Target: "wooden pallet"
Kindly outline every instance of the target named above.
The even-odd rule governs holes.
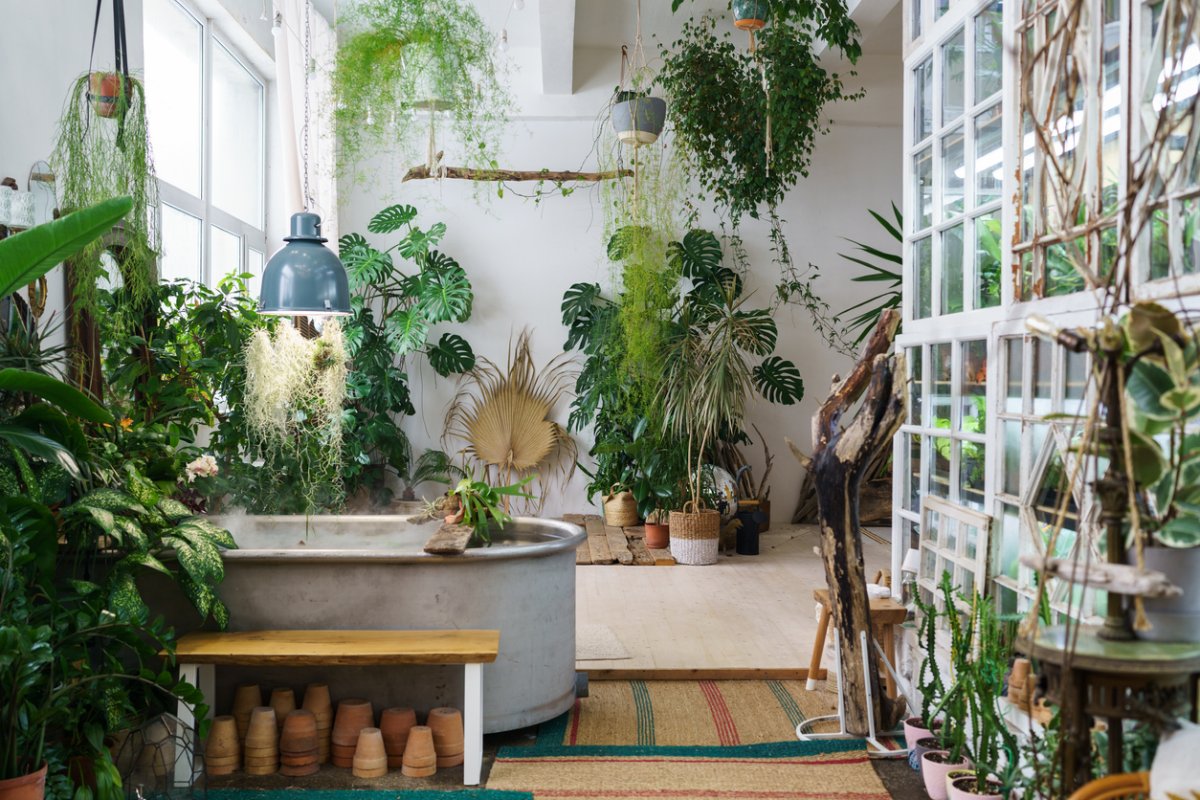
[[[676,562],[667,549],[648,549],[645,544],[643,526],[635,526],[623,528],[606,525],[601,517],[594,515],[569,515],[564,515],[565,521],[583,526],[587,532],[587,541],[576,550],[576,565],[607,565],[614,564],[640,566],[673,566]]]

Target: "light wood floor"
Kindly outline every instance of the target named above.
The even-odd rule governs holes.
[[[819,538],[815,525],[776,527],[762,537],[759,556],[722,556],[717,565],[701,567],[678,566],[646,568],[592,565],[577,567],[577,625],[608,625],[629,653],[628,659],[578,661],[578,669],[595,673],[601,670],[792,670],[807,667],[816,630],[812,591],[825,585],[823,564],[813,550]],[[864,537],[868,578],[890,564],[890,547]]]

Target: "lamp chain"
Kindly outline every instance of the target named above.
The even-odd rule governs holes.
[[[303,181],[303,202],[305,211],[310,210],[309,169],[309,142],[310,108],[309,75],[311,64],[311,35],[310,14],[311,0],[304,0],[304,44],[303,65],[304,79],[303,83],[304,91],[304,109],[302,141]]]

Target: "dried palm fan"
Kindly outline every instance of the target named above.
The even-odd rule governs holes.
[[[523,330],[510,350],[504,369],[486,358],[478,357],[476,367],[461,377],[458,391],[447,413],[443,434],[443,446],[450,437],[467,442],[459,452],[468,468],[483,473],[488,482],[510,484],[530,474],[536,474],[535,500],[524,503],[540,512],[548,489],[555,481],[564,486],[573,475],[577,456],[576,443],[565,430],[550,418],[554,408],[573,383],[575,371],[567,353],[550,360],[540,371],[535,367],[531,353],[529,332]]]

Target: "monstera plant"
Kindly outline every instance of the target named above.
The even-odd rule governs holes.
[[[475,355],[469,343],[458,334],[446,332],[433,342],[431,328],[440,324],[466,322],[471,316],[474,294],[465,270],[451,257],[436,249],[448,230],[443,222],[424,228],[416,226],[417,210],[409,205],[393,205],[377,213],[368,224],[368,233],[384,236],[400,233],[400,238],[386,248],[375,248],[362,234],[350,233],[339,240],[341,257],[347,269],[352,291],[352,314],[343,327],[350,361],[343,435],[343,478],[348,494],[365,488],[377,502],[389,501],[388,473],[408,479],[411,460],[410,442],[397,422],[416,413],[409,392],[407,367],[412,357],[424,355],[435,372],[443,377],[467,372],[475,366]]]

